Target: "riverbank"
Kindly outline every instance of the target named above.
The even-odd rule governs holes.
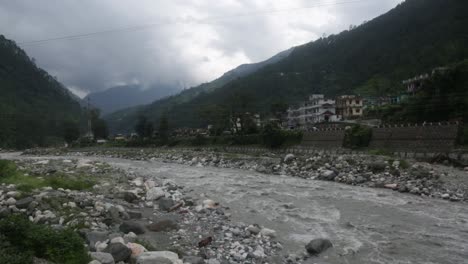
[[[158,160],[193,166],[208,166],[249,170],[267,174],[284,175],[313,180],[319,180],[330,181],[357,186],[376,188],[385,188],[404,193],[425,197],[449,200],[455,202],[468,201],[468,172],[459,168],[410,160],[404,160],[396,157],[380,155],[360,154],[328,154],[324,153],[306,154],[282,154],[270,152],[265,152],[250,154],[215,151],[176,149],[104,149],[72,150],[60,150],[46,149],[30,150],[25,154],[56,155],[69,154],[121,158],[137,160]]]
[[[281,263],[288,260],[281,255],[282,245],[275,240],[276,231],[255,224],[235,223],[230,220],[229,209],[217,202],[203,196],[193,197],[186,195],[183,187],[170,180],[147,175],[140,175],[133,172],[114,168],[103,162],[98,162],[85,159],[59,159],[36,158],[15,160],[16,172],[10,169],[9,174],[15,173],[15,177],[1,176],[4,183],[0,185],[0,219],[5,219],[18,214],[27,217],[32,224],[51,226],[55,229],[69,229],[78,232],[87,246],[93,264],[100,263],[104,264],[121,262],[130,263],[153,263],[160,260],[166,263],[206,263],[210,264],[223,263]],[[24,177],[16,181],[16,177]],[[52,182],[56,185],[48,187]]]

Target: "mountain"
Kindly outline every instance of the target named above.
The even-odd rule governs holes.
[[[268,59],[259,63],[243,64],[227,72],[220,77],[208,83],[205,83],[200,85],[183,91],[176,95],[161,99],[156,101],[151,104],[151,107],[159,108],[163,109],[171,106],[188,102],[198,96],[202,94],[208,93],[222,87],[232,81],[249,75],[266,66],[277,62],[289,56],[294,49],[295,48],[290,48],[290,49],[283,51]],[[140,113],[149,106],[140,106],[132,107],[107,115],[105,118],[109,123],[111,131],[116,132],[127,132],[132,131],[137,117]]]
[[[88,94],[83,100],[83,101],[87,102],[89,98],[92,105],[100,109],[103,114],[108,114],[123,109],[139,105],[151,103],[156,100],[170,95],[177,90],[176,87],[165,85],[154,85],[145,89],[139,85],[123,85],[110,88],[104,91],[97,92]]]
[[[142,114],[156,120],[163,114],[167,116],[172,127],[199,127],[207,124],[206,119],[200,118],[200,111],[207,108],[216,109],[217,113],[224,112],[247,111],[268,114],[271,104],[277,102],[292,103],[304,100],[309,93],[323,93],[328,96],[353,93],[368,95],[399,94],[404,88],[401,81],[422,73],[431,71],[434,67],[448,65],[468,58],[468,1],[452,0],[407,0],[388,12],[351,30],[344,31],[339,34],[320,39],[295,48],[286,58],[265,66],[249,75],[229,81],[221,87],[209,92],[201,93],[187,101],[178,103],[163,101],[159,101],[140,109],[137,114]],[[123,113],[109,119],[112,126],[119,129],[130,129],[136,117]]]
[[[0,35],[0,117],[0,148],[18,148],[34,146],[42,146],[62,140],[64,125],[73,121],[78,126],[82,112],[80,105],[63,85],[45,71],[36,66],[34,60],[29,58],[26,53],[13,42]]]

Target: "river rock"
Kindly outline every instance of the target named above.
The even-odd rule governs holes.
[[[146,200],[150,201],[159,199],[160,198],[165,196],[165,193],[163,189],[159,187],[153,187],[149,189],[146,194]]]
[[[333,181],[336,176],[337,176],[335,172],[336,171],[328,170],[323,170],[320,174],[320,178],[325,180],[332,181]]]
[[[271,229],[266,228],[262,228],[264,229],[261,229],[260,233],[263,237],[264,236],[272,238],[275,238],[276,236],[276,231]]]
[[[147,252],[147,249],[143,246],[137,243],[129,243],[131,242],[127,243],[127,247],[132,251],[131,256],[133,258],[135,258],[142,254],[142,253]]]
[[[115,262],[124,261],[128,260],[130,257],[132,253],[132,252],[127,246],[121,243],[114,243],[108,245],[104,252],[109,253],[113,256]]]
[[[90,256],[93,260],[96,260],[103,264],[114,264],[115,262],[113,257],[110,253],[102,252],[92,252],[91,251]]]
[[[295,155],[293,154],[288,154],[284,157],[283,161],[286,163],[288,163],[294,160],[295,159]]]
[[[16,199],[12,197],[9,198],[5,201],[6,205],[10,205],[9,206],[17,204],[16,203]]]
[[[165,220],[156,221],[153,223],[147,226],[147,227],[150,231],[157,232],[166,231],[175,230],[179,228],[178,225],[175,220],[171,219],[163,219]]]
[[[24,209],[28,208],[28,207],[34,200],[35,199],[31,197],[28,197],[21,199],[17,201],[16,202],[16,207],[20,209]]]
[[[163,197],[164,198],[160,198],[158,202],[159,208],[159,209],[164,211],[168,211],[174,206],[174,202],[171,198],[167,198]]]
[[[96,244],[96,242],[102,242],[107,240],[108,236],[108,232],[96,231],[89,231],[91,232],[86,232],[85,235],[86,240],[89,245],[91,250],[96,250],[95,246]]]
[[[119,230],[124,233],[127,233],[132,232],[136,234],[144,234],[145,232],[144,226],[136,222],[132,221],[125,221],[120,225]]]
[[[135,193],[128,191],[123,193],[123,198],[126,202],[130,203],[134,203],[133,202],[138,200],[139,199],[137,195]]]
[[[305,247],[308,253],[312,255],[317,255],[331,247],[333,247],[333,246],[330,240],[322,238],[318,238],[320,239],[315,239],[309,242]]]
[[[151,252],[145,252],[138,256],[136,260],[136,264],[183,264],[182,260],[180,260],[177,254],[173,252],[167,251],[153,251]]]

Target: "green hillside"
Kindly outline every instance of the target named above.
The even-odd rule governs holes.
[[[131,114],[122,112],[115,115],[110,119],[112,127],[120,129],[131,129],[136,114],[144,114],[155,120],[163,114],[168,116],[172,126],[186,126],[195,127],[207,124],[198,116],[202,109],[217,106],[226,108],[230,111],[245,110],[266,113],[272,103],[280,101],[288,103],[302,100],[307,95],[313,93],[323,93],[329,96],[348,93],[356,93],[368,95],[398,94],[403,88],[401,81],[423,72],[428,72],[434,67],[448,65],[468,58],[468,1],[452,0],[407,0],[387,13],[351,30],[327,37],[295,48],[289,56],[276,63],[268,65],[254,73],[243,78],[233,80],[222,87],[208,93],[201,94],[185,102],[168,104],[158,101]],[[126,114],[124,119],[121,114]]]
[[[77,124],[80,118],[81,108],[79,104],[63,86],[45,71],[37,67],[27,54],[12,41],[0,35],[0,141],[0,148],[40,146],[59,141],[63,138],[65,126],[70,128],[70,124]]]

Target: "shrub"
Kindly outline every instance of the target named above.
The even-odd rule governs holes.
[[[23,216],[19,215],[13,215],[0,220],[0,236],[2,236],[0,240],[2,245],[0,252],[0,263],[16,264],[17,263],[30,263],[33,256],[51,261],[56,263],[71,264],[83,264],[89,262],[89,257],[84,246],[84,241],[80,238],[78,234],[69,229],[59,230],[55,230],[48,226],[33,223]],[[15,257],[20,256],[20,261]]]
[[[372,129],[366,126],[357,125],[353,125],[351,128],[346,130],[344,139],[343,143],[343,147],[347,148],[356,149],[361,148],[368,147],[371,140],[372,134]]]
[[[7,160],[0,160],[0,179],[9,177],[13,176],[17,174],[16,164],[14,162]]]
[[[266,146],[272,148],[278,148],[282,146],[285,143],[286,139],[285,135],[277,125],[273,123],[269,123],[264,127],[261,134],[263,143]]]

